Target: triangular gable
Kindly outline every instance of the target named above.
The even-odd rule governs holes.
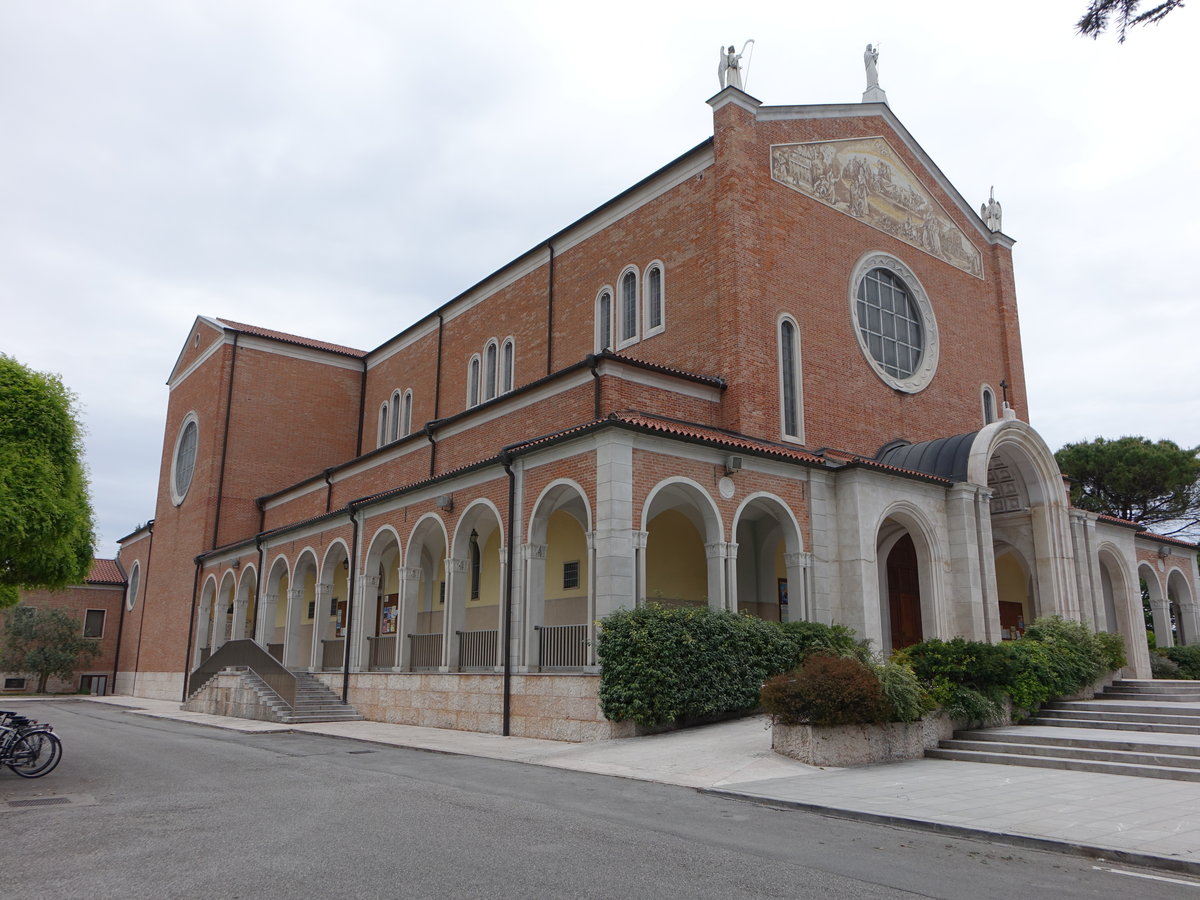
[[[773,180],[803,194],[977,277],[982,278],[982,256],[980,252],[883,136],[774,145],[771,149],[771,174]]]
[[[205,316],[199,316],[195,319],[166,383],[172,385],[203,356],[207,355],[215,343],[223,340],[225,330],[220,324]]]

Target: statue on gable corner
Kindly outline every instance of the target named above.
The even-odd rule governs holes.
[[[723,46],[719,49],[720,59],[718,69],[718,76],[721,90],[731,86],[743,91],[745,69],[741,66],[741,61],[748,48],[755,42],[751,39],[746,41],[740,53],[736,52],[735,45],[729,45],[727,49]],[[746,69],[749,65],[749,60],[747,60]]]
[[[866,72],[867,84],[867,90],[879,87],[879,80],[877,67],[879,55],[878,45],[867,44],[864,54],[864,63]]]
[[[1000,232],[1002,229],[1002,209],[1001,205],[994,197],[994,185],[990,192],[989,200],[985,203],[981,205],[980,216],[984,221],[988,229],[993,232]]]

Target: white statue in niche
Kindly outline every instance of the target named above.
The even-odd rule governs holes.
[[[994,197],[994,185],[990,191],[989,201],[981,205],[980,216],[984,221],[988,229],[993,232],[1000,232],[1002,229],[1002,209],[1001,205]]]
[[[734,45],[719,48],[720,60],[718,68],[718,75],[721,89],[732,86],[740,90],[744,89],[743,72],[741,61],[747,49],[755,42],[751,38],[743,46],[741,53],[736,53]],[[745,67],[749,67],[749,59]]]
[[[867,44],[864,54],[864,63],[866,71],[867,83],[867,90],[879,87],[879,82],[877,65],[879,56],[878,45]]]

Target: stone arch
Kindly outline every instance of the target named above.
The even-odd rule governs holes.
[[[718,507],[706,490],[688,477],[671,477],[660,482],[647,494],[642,513],[642,534],[636,550],[640,602],[654,602],[669,606],[689,606],[706,605],[715,609],[728,608],[727,563],[730,546],[725,542],[723,522]]]
[[[1053,454],[1038,433],[1007,409],[1004,419],[986,426],[975,435],[967,460],[967,481],[992,489],[991,528],[994,541],[1018,546],[1027,557],[1033,576],[1033,593],[1041,615],[1057,614],[1077,621],[1080,617],[1080,604],[1075,579],[1066,490]]]
[[[1040,615],[1035,580],[1030,563],[1022,548],[1004,541],[996,541],[993,545],[994,566],[997,588],[996,594],[1000,618],[1000,637],[1004,640],[1019,638],[1027,626]]]
[[[1125,563],[1122,552],[1116,545],[1106,541],[1098,545],[1096,558],[1099,570],[1104,616],[1104,630],[1121,636],[1124,640],[1130,663],[1136,666],[1136,660],[1145,653],[1144,624],[1139,590],[1137,586],[1136,571]]]
[[[1173,631],[1171,626],[1172,612],[1169,605],[1167,592],[1163,581],[1150,563],[1142,561],[1138,567],[1137,574],[1139,581],[1139,588],[1143,583],[1150,608],[1156,645],[1165,648],[1173,645]]]
[[[232,638],[234,628],[237,585],[236,572],[230,567],[222,574],[217,597],[217,603],[213,610],[213,627],[214,639],[211,646],[214,652]]]
[[[451,544],[452,552],[447,561],[446,616],[447,630],[444,654],[445,664],[450,670],[471,669],[492,670],[499,664],[502,634],[503,592],[507,566],[503,521],[498,508],[490,500],[479,498],[469,504],[459,518]]]
[[[400,603],[402,548],[399,532],[388,523],[378,527],[372,536],[358,578],[358,595],[353,606],[354,625],[352,629],[351,666],[361,670],[390,670],[398,664],[397,636],[400,626]],[[347,585],[338,602],[350,601]],[[342,615],[343,638],[346,618]]]
[[[258,572],[254,565],[250,564],[243,569],[238,584],[235,607],[234,639],[252,639],[257,637],[256,631],[258,608]]]
[[[765,492],[754,492],[744,498],[733,515],[732,532],[734,539],[730,556],[733,587],[731,609],[736,604],[736,611],[775,621],[808,619],[806,579],[807,567],[800,528],[790,507],[778,496]]]
[[[434,513],[426,513],[418,519],[410,532],[405,552],[401,588],[401,617],[399,629],[401,667],[407,670],[440,668],[444,659],[446,575],[449,541],[447,529],[442,519]]]
[[[935,538],[936,530],[923,511],[908,501],[897,501],[886,508],[877,520],[875,545],[880,619],[880,633],[877,637],[880,650],[885,653],[927,638],[940,637],[947,633],[942,601],[942,586],[938,573],[944,568],[939,543]]]
[[[203,664],[214,651],[212,644],[212,617],[214,607],[217,603],[218,588],[215,575],[209,574],[204,581],[200,596],[200,601],[196,616],[196,631],[195,648],[193,658],[193,668]]]
[[[320,574],[314,586],[313,601],[311,665],[315,670],[340,670],[344,663],[345,644],[344,637],[348,616],[352,614],[349,593],[349,549],[345,541],[338,537],[325,550],[319,569]]]
[[[258,625],[256,629],[259,643],[266,648],[271,655],[282,663],[287,617],[287,598],[291,583],[291,564],[283,553],[272,558],[259,605]]]
[[[310,546],[300,552],[292,569],[287,598],[287,615],[284,634],[283,663],[290,668],[303,668],[312,666],[313,625],[316,608],[316,589],[318,573],[318,561],[315,549]]]
[[[593,663],[592,621],[596,618],[592,552],[592,510],[585,491],[576,481],[564,478],[554,480],[543,489],[533,505],[527,532],[530,540],[522,547],[525,623],[523,638],[525,664],[531,668],[578,668]]]
[[[1196,604],[1191,587],[1183,571],[1177,567],[1173,567],[1167,575],[1167,603],[1176,627],[1175,642],[1181,646],[1196,642],[1197,636],[1195,632],[1196,616]]]

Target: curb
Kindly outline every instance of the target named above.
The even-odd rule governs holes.
[[[763,806],[800,810],[849,820],[900,827],[1067,855],[1087,857],[1100,861],[1116,862],[1200,877],[1200,862],[1178,858],[1078,843],[1050,838],[1025,835],[860,810],[848,809],[809,802],[777,799],[720,788],[696,788],[699,792],[733,800],[748,802]]]

